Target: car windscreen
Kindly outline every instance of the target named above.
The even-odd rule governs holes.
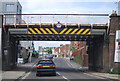
[[[38,64],[52,64],[54,62],[50,61],[39,61]]]

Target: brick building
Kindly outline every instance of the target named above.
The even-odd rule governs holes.
[[[65,45],[61,44],[60,47],[56,47],[54,51],[55,54],[58,54],[58,57],[68,57],[70,52],[70,45],[68,44]]]
[[[87,67],[88,67],[88,57],[87,50],[87,46],[85,41],[72,41],[71,43],[71,47],[74,47],[74,51],[73,49],[72,51],[73,48],[71,48],[72,53],[71,51],[71,56],[76,56],[74,55],[80,54],[81,56],[81,62],[82,60],[81,64],[82,66]]]
[[[62,55],[62,57],[68,57],[69,56],[70,46],[69,44],[65,44],[67,45],[62,45],[64,46],[60,47],[60,52]]]

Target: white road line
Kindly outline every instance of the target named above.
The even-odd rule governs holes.
[[[60,76],[61,74],[59,72],[55,72]]]
[[[29,76],[31,72],[29,72],[23,77],[21,78],[23,79],[27,79],[25,78]]]
[[[75,68],[69,61],[68,60],[69,64],[71,64],[72,67]]]
[[[71,81],[69,79],[64,76],[62,76],[63,78],[64,79],[68,81]],[[59,75],[62,75],[58,72],[55,72]]]
[[[62,76],[63,78],[64,79],[68,81],[71,81],[69,79],[64,76]]]
[[[72,65],[72,69],[73,67],[75,70],[75,68],[69,61],[65,59],[65,60],[69,66],[71,67]],[[69,63],[70,64],[68,64],[68,63]],[[70,65],[71,65],[71,66],[70,66]]]
[[[28,77],[31,73],[31,71],[29,72],[26,74],[24,74],[26,75],[21,78],[22,79],[26,79],[26,77]],[[32,69],[34,66],[35,68],[37,63],[33,64],[33,65]]]
[[[71,66],[73,67],[71,64],[68,63],[68,61],[66,59],[64,59],[66,61],[67,64],[70,68]],[[71,65],[71,66],[70,66]]]
[[[94,77],[101,79],[105,79],[107,78],[98,77],[100,76],[93,75],[86,73],[83,74]]]

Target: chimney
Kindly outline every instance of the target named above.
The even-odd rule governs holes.
[[[112,10],[112,15],[110,16],[117,16],[117,14],[115,10]]]

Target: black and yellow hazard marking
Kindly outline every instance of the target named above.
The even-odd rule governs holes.
[[[83,35],[91,35],[91,31],[92,30],[88,29],[80,28],[82,29],[78,28],[62,28],[64,29],[59,32],[55,29],[53,28],[28,28],[28,34],[72,34],[70,35],[75,34],[80,35],[78,34]],[[58,30],[59,30],[59,29],[58,28]]]

